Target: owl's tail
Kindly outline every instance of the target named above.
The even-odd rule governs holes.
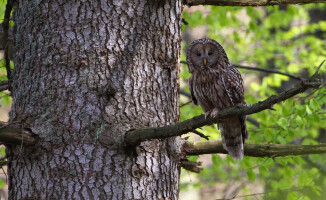
[[[222,123],[219,124],[220,130],[221,128],[222,144],[223,146],[228,152],[231,157],[236,160],[243,160],[244,150],[243,146],[245,139],[248,139],[248,133],[246,128],[245,119],[247,117],[233,117],[227,119]]]

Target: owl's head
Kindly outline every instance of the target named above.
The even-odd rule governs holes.
[[[196,40],[192,42],[188,49],[187,54],[187,62],[189,69],[189,70],[192,74],[193,71],[199,70],[203,70],[211,68],[212,69],[216,69],[220,67],[224,68],[222,67],[228,66],[229,62],[226,54],[222,46],[217,42],[215,40],[203,38],[203,39]]]

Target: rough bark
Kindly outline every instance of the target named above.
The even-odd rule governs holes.
[[[177,138],[148,141],[135,148],[125,148],[123,139],[126,131],[146,126],[162,126],[177,122],[179,118],[178,89],[178,62],[180,50],[181,20],[182,2],[177,0],[167,1],[116,1],[98,0],[73,1],[55,0],[33,1],[18,0],[14,7],[14,41],[15,53],[14,58],[15,68],[12,74],[12,91],[13,103],[9,121],[21,123],[22,127],[28,127],[40,138],[33,150],[16,145],[7,146],[9,185],[9,199],[178,199],[179,166],[178,154],[179,144]]]

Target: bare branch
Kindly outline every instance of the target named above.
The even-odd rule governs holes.
[[[268,6],[273,5],[292,4],[300,4],[319,3],[325,3],[325,0],[185,0],[183,4],[190,6],[201,5],[205,5],[224,6]]]
[[[204,115],[197,116],[193,118],[175,124],[169,125],[162,127],[147,127],[134,130],[127,132],[125,138],[125,142],[127,146],[134,146],[138,144],[142,141],[177,136],[190,132],[200,127],[211,124],[221,122],[226,118],[233,116],[239,116],[248,115],[262,111],[266,109],[270,109],[274,104],[279,103],[296,95],[305,91],[310,88],[318,88],[322,83],[319,78],[318,72],[306,81],[303,81],[295,87],[287,90],[277,95],[273,95],[265,100],[252,105],[246,106],[238,106],[226,109],[218,113],[215,118],[207,118],[206,120]]]
[[[251,70],[260,71],[268,73],[273,73],[287,76],[293,79],[300,80],[298,81],[303,81],[304,79],[300,77],[292,75],[293,74],[284,73],[276,70],[270,69],[259,68],[246,66],[241,65],[237,65],[233,64],[236,68],[241,68]]]
[[[0,82],[0,86],[2,86],[9,85],[9,81],[8,80]]]
[[[8,161],[0,161],[0,168],[8,164]]]
[[[7,80],[8,81],[4,81],[0,82],[0,92],[5,90],[9,89],[9,81]]]
[[[0,125],[0,142],[6,144],[17,144],[27,146],[33,145],[35,144],[37,139],[36,138],[30,131],[23,129],[19,128],[15,128],[8,126],[11,124],[4,123],[0,123],[5,126],[1,127]]]
[[[209,136],[207,136],[200,132],[196,130],[194,130],[191,132],[199,136],[200,137],[205,138],[203,139],[209,140]]]
[[[307,145],[285,144],[244,144],[244,153],[246,156],[259,157],[272,157],[289,156],[300,155],[315,154],[319,154],[326,153],[326,144],[312,145]],[[188,155],[196,155],[207,154],[218,153],[227,154],[228,152],[222,147],[222,142],[217,140],[211,141],[189,142],[184,144],[183,148],[183,152]]]
[[[259,71],[267,73],[271,73],[283,75],[287,76],[293,79],[301,81],[305,80],[306,79],[287,73],[281,72],[277,70],[272,69],[268,69],[253,67],[241,65],[236,64],[232,64],[234,67],[239,68],[250,70]],[[187,63],[186,61],[180,61],[180,63],[184,64],[188,64]],[[184,93],[179,93],[182,94]]]
[[[255,118],[248,116],[246,119],[246,121],[248,121],[252,123],[255,127],[259,128],[260,124]]]
[[[181,94],[189,98],[190,100],[191,98],[191,97],[190,93],[187,92],[183,90],[180,90],[180,94]]]
[[[185,106],[193,102],[191,101],[189,101],[179,106],[181,107]]]
[[[185,169],[192,172],[196,173],[200,173],[202,170],[203,169],[197,166],[201,166],[202,163],[200,162],[196,162],[185,160],[187,161],[181,161],[181,166]]]
[[[0,86],[0,92],[8,89],[9,88],[8,85],[2,85],[4,86]]]

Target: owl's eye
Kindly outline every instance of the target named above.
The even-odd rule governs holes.
[[[198,57],[202,55],[198,52],[198,53],[195,54],[198,56]]]
[[[214,53],[211,51],[209,51],[208,54],[210,56]]]

